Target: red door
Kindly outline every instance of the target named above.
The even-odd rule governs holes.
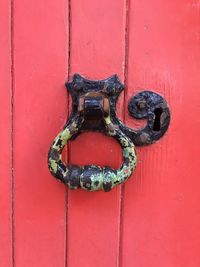
[[[1,125],[0,138],[1,142],[0,151],[0,267],[134,267],[200,267],[200,186],[199,173],[200,95],[199,91],[200,75],[200,0],[176,0],[172,1],[158,0],[116,0],[109,1],[79,0],[73,1],[59,0],[55,1],[33,0],[28,1],[16,0],[0,0],[0,121]],[[128,126],[135,127],[142,125],[128,116],[127,103],[131,96],[145,89],[150,89],[164,96],[170,106],[172,117],[170,127],[165,136],[155,144],[147,147],[137,148],[138,160],[136,171],[127,182],[108,193],[100,192],[70,191],[62,184],[51,177],[47,165],[47,154],[52,141],[63,125],[70,111],[71,100],[69,100],[63,83],[76,72],[90,79],[102,79],[116,73],[127,88],[118,103],[118,115]],[[70,144],[65,160],[77,164],[91,164],[108,165],[117,169],[121,161],[121,149],[114,140],[97,133],[84,133]]]

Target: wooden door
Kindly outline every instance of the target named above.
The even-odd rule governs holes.
[[[176,0],[172,1],[158,0],[103,0],[99,1],[89,0],[59,0],[55,1],[33,0],[0,0],[0,121],[1,125],[0,138],[1,142],[0,151],[0,267],[132,267],[200,267],[200,214],[199,145],[200,123],[199,119],[200,101],[199,85],[200,79],[200,0]],[[69,191],[65,186],[51,177],[47,165],[47,153],[52,141],[63,125],[70,111],[71,101],[67,94],[63,83],[76,72],[90,79],[102,79],[116,73],[127,88],[118,103],[118,115],[128,126],[135,127],[141,125],[128,116],[127,102],[133,94],[148,88],[164,96],[169,104],[172,116],[170,128],[164,137],[154,145],[137,149],[138,161],[136,171],[127,182],[108,193],[100,192]],[[119,145],[111,139],[98,133],[86,133],[70,144],[65,160],[77,164],[92,164],[109,165],[117,169],[121,161],[121,151]]]

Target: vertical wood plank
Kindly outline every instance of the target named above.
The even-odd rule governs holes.
[[[0,218],[0,265],[10,267],[12,266],[12,189],[11,158],[11,97],[12,93],[11,86],[11,5],[10,1],[1,0],[0,3],[0,71],[0,80],[1,78],[0,87],[0,123],[1,127],[0,134],[1,145],[0,152]]]
[[[70,62],[71,74],[78,73],[90,79],[104,79],[116,73],[123,82],[124,52],[125,16],[125,1],[108,1],[104,0],[97,3],[91,0],[81,1],[71,1],[71,58]],[[119,187],[108,193],[100,192],[94,192],[74,191],[69,193],[68,216],[68,267],[86,266],[105,267],[118,266],[118,261],[119,239],[121,190]],[[104,166],[119,167],[121,160],[121,150],[118,144],[112,139],[97,133],[85,133],[78,137],[75,141],[71,143],[70,160],[73,164],[84,165],[94,164]],[[122,118],[123,112],[123,96],[119,103],[119,114]]]
[[[124,211],[122,239],[122,257],[121,266],[130,267],[134,266],[147,267],[177,267],[200,266],[199,248],[200,232],[199,228],[200,218],[199,207],[200,199],[199,188],[200,184],[199,175],[199,149],[200,143],[199,139],[200,127],[198,115],[200,111],[199,98],[200,68],[199,32],[200,18],[200,10],[199,1],[189,0],[163,1],[155,1],[137,0],[131,2],[129,28],[129,52],[127,100],[135,93],[147,88],[161,94],[168,100],[172,113],[172,119],[170,128],[165,137],[156,144],[145,148],[137,149],[139,158],[137,169],[133,178],[126,182],[124,196]],[[138,125],[126,114],[126,122],[131,126]]]
[[[54,267],[65,266],[66,248],[66,190],[64,186],[53,178],[48,171],[47,162],[47,154],[51,143],[65,122],[67,113],[67,101],[64,83],[67,77],[68,46],[67,41],[67,30],[68,26],[67,9],[67,4],[65,0],[51,1],[47,2],[43,0],[28,1],[14,0],[14,70],[15,82],[14,105],[14,156],[15,198],[14,202],[15,210],[15,265],[20,267],[43,266]]]

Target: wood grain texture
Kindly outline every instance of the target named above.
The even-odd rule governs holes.
[[[0,135],[1,144],[0,153],[0,266],[12,267],[12,174],[11,165],[12,167],[11,158],[12,151],[11,144],[11,97],[12,93],[11,84],[11,30],[11,5],[10,1],[0,0],[0,68],[0,80],[1,78],[0,87],[0,122],[1,126]]]
[[[97,3],[91,0],[81,1],[71,1],[71,57],[70,64],[71,74],[78,73],[90,79],[103,79],[117,73],[123,82],[124,68],[125,31],[125,1],[108,1],[104,0]],[[117,266],[118,262],[119,237],[120,215],[120,201],[121,189],[118,187],[107,194],[103,192],[94,192],[74,191],[69,193],[68,216],[68,267],[87,266],[104,267],[111,266]],[[92,164],[105,165],[117,168],[121,162],[121,149],[114,139],[102,135],[98,133],[84,133],[70,144],[70,162],[79,165]],[[119,103],[119,116],[122,117],[123,113],[123,95]]]
[[[15,266],[25,267],[40,266],[56,267],[64,266],[66,254],[66,188],[60,183],[59,183],[50,175],[47,164],[47,154],[51,143],[64,124],[67,114],[67,101],[64,83],[67,76],[67,63],[68,59],[67,32],[68,25],[67,12],[67,3],[63,0],[46,2],[42,0],[28,1],[14,0],[14,71],[15,81],[14,104],[14,180],[15,198],[14,203],[15,208],[14,212],[15,228],[14,242],[15,256]]]
[[[147,267],[196,267],[200,265],[199,249],[200,245],[200,232],[199,228],[200,218],[199,205],[200,201],[199,186],[199,149],[200,143],[199,139],[200,129],[199,119],[200,109],[199,85],[200,81],[199,71],[200,67],[200,51],[199,47],[200,37],[199,33],[200,17],[200,10],[199,1],[184,1],[180,0],[174,1],[154,1],[137,0],[131,2],[130,9],[129,34],[128,76],[127,101],[135,93],[144,89],[150,89],[161,94],[168,100],[172,114],[171,126],[165,137],[154,145],[144,148],[138,149],[139,162],[134,179],[130,179],[125,185],[122,240],[122,251],[121,266],[130,267],[134,266]],[[132,126],[138,125],[126,114],[126,122]]]

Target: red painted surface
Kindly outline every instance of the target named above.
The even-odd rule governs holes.
[[[124,45],[124,23],[123,19],[124,11],[124,1],[120,0],[116,2],[104,0],[97,3],[91,0],[85,1],[76,1],[71,3],[71,41],[70,74],[77,72],[92,79],[99,79],[104,78],[116,73],[123,79]],[[106,266],[113,267],[117,265],[118,259],[119,242],[120,214],[121,188],[119,187],[108,194],[101,192],[92,193],[77,191],[69,192],[68,215],[68,267],[79,266]],[[71,145],[70,156],[71,163],[80,164],[92,164],[109,165],[116,168],[120,165],[121,159],[121,153],[120,148],[113,138],[109,138],[100,134],[88,133],[82,135]],[[122,108],[122,98],[120,107]],[[78,250],[78,256],[75,256]],[[111,44],[115,42],[114,46]]]
[[[12,182],[11,159],[12,150],[11,147],[11,82],[11,34],[10,11],[10,3],[7,1],[1,1],[0,2],[0,138],[1,142],[0,149],[0,266],[11,266],[12,262]]]
[[[63,266],[66,255],[66,191],[64,187],[53,179],[48,170],[47,163],[47,156],[48,148],[55,136],[66,119],[66,102],[65,88],[63,83],[67,76],[67,57],[68,53],[67,48],[67,8],[66,1],[52,1],[47,4],[47,1],[36,0],[28,2],[19,0],[15,0],[14,3],[14,230],[14,254],[16,266]]]
[[[198,116],[200,112],[199,74],[200,66],[200,4],[198,0],[151,1],[143,0],[95,1],[89,0],[68,2],[64,0],[50,1],[39,0],[29,1],[13,0],[11,13],[11,1],[0,0],[0,121],[1,125],[0,178],[0,266],[4,267],[64,267],[86,267],[90,266],[101,267],[200,267],[200,213],[199,146],[200,122]],[[51,177],[47,167],[47,152],[52,141],[65,122],[69,109],[64,83],[68,76],[72,77],[75,71],[91,79],[101,79],[116,73],[126,85],[125,96],[121,96],[118,108],[119,117],[132,127],[141,125],[127,115],[127,102],[133,94],[147,88],[163,95],[167,100],[172,111],[172,119],[170,128],[165,137],[154,145],[143,148],[137,148],[139,161],[136,171],[132,177],[124,186],[116,188],[109,193],[97,192],[68,191],[63,185]],[[69,146],[68,161],[78,164],[97,164],[118,167],[121,161],[121,151],[115,141],[100,134],[88,133],[82,135]]]
[[[200,179],[200,163],[199,152],[200,142],[199,138],[200,130],[200,122],[199,118],[200,112],[200,93],[199,89],[200,75],[200,1],[149,1],[139,0],[131,2],[130,10],[129,25],[129,51],[127,100],[135,92],[139,91],[143,88],[150,88],[164,95],[170,105],[172,116],[170,128],[165,137],[155,145],[139,149],[139,162],[135,175],[135,179],[130,179],[125,186],[123,207],[122,254],[122,266],[159,267],[198,267],[200,263]],[[134,125],[126,114],[126,123]]]

